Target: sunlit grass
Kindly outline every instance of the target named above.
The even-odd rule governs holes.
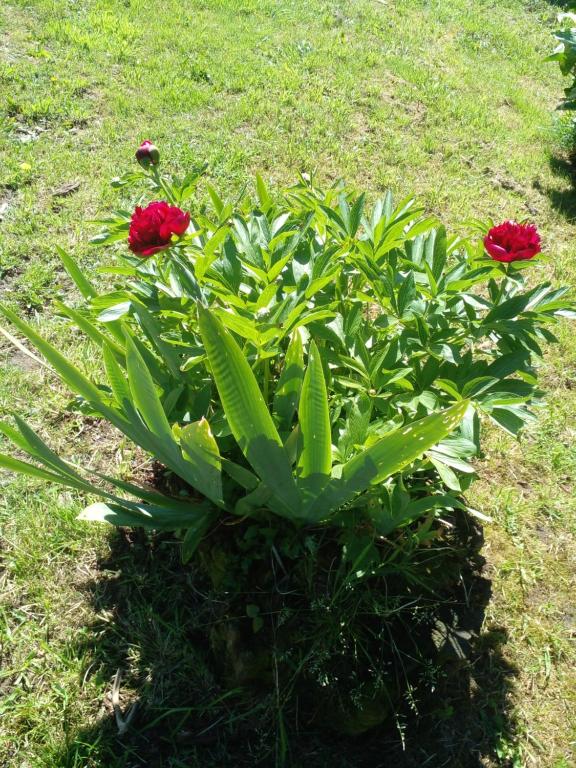
[[[565,147],[566,129],[553,111],[563,84],[555,68],[543,62],[558,4],[543,1],[408,0],[401,2],[314,0],[191,0],[129,0],[12,0],[0,8],[0,295],[40,320],[72,355],[90,357],[54,319],[50,304],[56,295],[72,290],[55,256],[55,244],[69,248],[90,271],[106,256],[86,244],[94,229],[87,222],[120,203],[133,204],[109,188],[108,179],[132,167],[134,149],[144,137],[156,140],[165,162],[177,170],[206,159],[216,186],[236,192],[258,171],[277,186],[292,181],[299,170],[314,171],[323,182],[342,177],[374,193],[390,186],[399,195],[414,194],[459,232],[470,217],[528,217],[538,222],[551,261],[545,268],[555,280],[576,282],[575,203],[565,165],[550,159]],[[109,551],[108,531],[74,521],[80,499],[3,475],[0,506],[4,567],[1,578],[0,763],[8,768],[154,764],[116,740],[114,724],[90,731],[90,725],[109,720],[111,680],[100,670],[127,667],[129,695],[139,695],[148,683],[134,638],[150,618],[137,588],[133,594],[133,612],[124,626],[112,628],[85,584],[115,577],[95,566]],[[472,501],[495,520],[487,526],[485,551],[494,592],[486,625],[507,633],[506,657],[518,670],[512,688],[517,733],[502,735],[499,764],[563,767],[573,764],[576,735],[574,569],[576,526],[575,482],[576,344],[573,329],[566,328],[545,369],[545,387],[551,393],[537,426],[518,444],[495,435],[488,446]],[[55,388],[53,379],[4,347],[0,380],[1,411],[21,410],[57,445],[75,453],[96,454],[104,465],[126,461],[112,437],[83,427],[76,417],[59,418],[67,395]],[[172,659],[170,645],[186,642],[186,621],[168,626],[152,647]],[[185,685],[184,674],[153,694],[163,707],[173,706],[175,680]],[[79,188],[68,195],[57,194],[63,185],[78,180]],[[160,589],[162,573],[149,576]],[[178,585],[172,585],[170,600],[177,600]]]

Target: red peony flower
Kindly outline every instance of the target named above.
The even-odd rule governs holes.
[[[147,169],[150,165],[158,165],[160,158],[160,153],[156,146],[150,140],[144,140],[137,150],[135,154],[136,159],[140,165]]]
[[[128,239],[130,250],[141,256],[148,256],[170,247],[172,235],[182,236],[190,223],[190,214],[175,206],[170,206],[165,201],[151,202],[146,208],[137,207],[132,215],[131,220]]]
[[[535,226],[530,224],[521,224],[511,221],[506,221],[501,224],[490,229],[484,240],[484,247],[493,260],[507,263],[522,260],[527,260],[532,258],[541,251],[541,243],[540,236]]]

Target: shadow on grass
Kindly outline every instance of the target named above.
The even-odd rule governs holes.
[[[317,732],[289,722],[280,731],[287,739],[278,739],[277,724],[264,692],[260,705],[239,720],[236,716],[242,693],[225,694],[211,673],[205,630],[211,620],[202,584],[191,568],[180,566],[177,547],[167,537],[149,538],[140,533],[113,532],[109,557],[99,563],[95,578],[85,586],[99,617],[76,649],[90,660],[85,675],[109,691],[117,669],[123,670],[119,699],[122,718],[134,704],[137,710],[126,732],[120,736],[110,697],[105,701],[96,722],[73,735],[58,764],[65,768],[201,768],[213,768],[281,765],[277,741],[282,743],[286,768],[376,768],[393,764],[396,768],[441,768],[481,768],[493,756],[514,748],[516,725],[509,709],[515,671],[501,653],[507,634],[499,629],[480,630],[491,591],[489,581],[482,576],[481,530],[470,524],[471,557],[459,588],[459,600],[448,610],[456,612],[461,644],[468,646],[464,662],[448,649],[450,660],[432,693],[419,705],[417,713],[406,703],[395,724],[354,738]]]
[[[575,5],[574,0],[548,0],[548,3],[553,6],[565,11],[573,10]]]
[[[568,220],[572,221],[576,220],[576,166],[574,161],[576,160],[576,154],[573,156],[552,156],[549,162],[551,170],[558,179],[563,181],[565,185],[562,189],[551,188],[546,191],[551,202],[552,207],[565,216]]]

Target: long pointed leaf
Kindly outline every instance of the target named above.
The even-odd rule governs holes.
[[[131,405],[131,397],[129,385],[124,372],[118,363],[112,348],[106,343],[103,344],[103,359],[108,381],[119,407],[126,412],[127,406]]]
[[[198,475],[194,471],[190,463],[182,456],[181,449],[175,438],[165,413],[153,379],[144,360],[132,338],[126,335],[126,358],[128,378],[132,399],[143,421],[151,433],[146,439],[156,457],[172,469],[192,486],[203,492],[197,485]]]
[[[198,525],[200,519],[205,515],[214,515],[213,509],[202,505],[191,504],[189,513],[183,513],[180,509],[173,511],[164,507],[156,507],[152,505],[139,505],[120,501],[120,503],[110,503],[98,502],[87,507],[78,515],[78,519],[99,522],[108,522],[115,525],[141,527],[158,530],[167,530],[172,531]]]
[[[174,438],[150,373],[133,340],[127,336],[127,365],[131,396],[135,403],[140,415],[136,412],[125,414],[110,406],[97,386],[93,383],[29,325],[22,320],[4,305],[0,304],[0,310],[34,345],[43,355],[70,388],[89,402],[106,418],[132,440],[154,455],[192,485],[194,481],[190,477],[189,466],[182,456],[179,447]],[[97,490],[100,495],[106,495]]]
[[[185,498],[177,499],[155,492],[129,482],[99,472],[95,470],[87,470],[91,474],[119,489],[134,496],[136,499],[144,501],[155,506],[174,510],[182,513],[189,512],[190,506],[190,502],[185,500]]]
[[[156,349],[170,371],[176,378],[181,377],[179,358],[173,348],[162,339],[162,329],[156,318],[148,311],[144,305],[137,301],[132,300],[133,312],[150,342]]]
[[[287,515],[298,516],[300,508],[300,497],[292,475],[291,466],[281,440],[249,364],[231,335],[217,318],[206,309],[199,306],[199,326],[216,386],[231,430],[245,457],[266,485],[273,489],[275,497],[285,506]]]
[[[298,411],[301,450],[298,462],[299,479],[308,480],[306,485],[307,493],[318,493],[329,478],[332,464],[330,419],[326,386],[320,356],[316,345],[313,341],[310,343],[308,364],[303,382]]]
[[[209,528],[216,519],[215,513],[207,513],[198,517],[195,523],[188,528],[182,543],[182,561],[185,563],[189,561],[195,552]]]
[[[49,368],[49,367],[45,360],[38,357],[33,353],[17,338],[4,328],[0,326],[0,333],[14,346],[27,356],[37,364],[42,367]]]
[[[250,470],[227,459],[222,456],[221,463],[222,467],[226,474],[245,489],[252,492],[259,484],[259,480],[257,476],[253,474]]]
[[[48,342],[29,325],[23,321],[13,312],[4,305],[0,304],[0,311],[33,343],[37,350],[41,353],[73,391],[79,394],[91,403],[100,403],[102,399],[101,393],[95,385]]]
[[[311,520],[325,519],[331,512],[349,502],[359,493],[367,489],[370,485],[383,481],[415,460],[430,448],[452,432],[463,418],[470,402],[463,400],[445,410],[430,415],[386,435],[344,465],[340,478],[333,478],[329,484],[315,502],[307,508],[306,517]]]
[[[165,413],[153,379],[143,359],[132,338],[127,333],[126,338],[126,359],[129,385],[132,398],[148,429],[168,447],[173,452],[174,439],[171,428]]]
[[[274,411],[279,421],[279,430],[283,432],[289,430],[295,413],[298,406],[304,373],[303,347],[300,333],[297,329],[293,334],[286,352],[283,370],[280,376],[274,397]]]
[[[27,462],[22,461],[0,453],[0,467],[9,471],[34,477],[40,479],[58,483],[64,485],[71,485],[72,481],[68,482],[69,479],[47,471]],[[75,484],[71,487],[77,487]]]
[[[51,482],[86,493],[91,493],[116,502],[123,501],[113,494],[94,486],[90,483],[81,479],[76,479],[72,474],[59,474],[39,468],[32,464],[4,455],[0,455],[0,468]]]
[[[60,302],[55,302],[56,307],[64,314],[72,320],[93,342],[102,347],[104,343],[109,344],[118,359],[123,361],[123,354],[122,350],[113,340],[109,338],[103,333],[87,318],[79,312],[74,309],[67,306]]]
[[[19,432],[11,428],[8,424],[0,423],[0,431],[19,447],[45,466],[52,472],[73,478],[81,483],[85,482],[83,478],[53,451],[48,446],[34,431],[27,423],[16,414],[14,414],[14,418],[18,427]]]
[[[63,460],[47,446],[41,438],[21,419],[17,415],[13,416],[18,424],[19,432],[4,422],[0,422],[0,431],[17,446],[46,467],[47,471],[22,463],[11,468],[30,475],[30,467],[37,471],[32,474],[38,477],[65,485],[87,493],[93,493],[105,498],[118,501],[118,497],[105,489],[96,486],[81,475],[74,466]],[[93,470],[87,470],[87,472],[100,478],[114,486],[133,494],[140,499],[145,499],[154,503],[162,503],[162,496],[158,494],[152,494],[143,489],[99,473]]]
[[[65,251],[60,247],[57,246],[56,249],[60,257],[67,272],[78,288],[83,297],[87,300],[97,296],[97,291],[78,266],[75,260]]]
[[[136,434],[134,427],[124,415],[109,405],[104,398],[101,390],[28,324],[21,320],[18,316],[5,306],[0,303],[0,310],[33,344],[73,392],[80,395],[87,401],[115,426],[131,439],[145,447],[140,441],[140,433]]]
[[[220,506],[225,506],[223,498],[222,483],[222,467],[218,445],[211,431],[207,420],[204,418],[189,425],[180,431],[180,442],[185,458],[189,463],[195,487],[204,495]]]

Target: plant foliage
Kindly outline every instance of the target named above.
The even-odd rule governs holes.
[[[564,89],[564,96],[559,107],[560,109],[571,110],[576,109],[576,13],[570,12],[558,14],[558,20],[563,26],[553,34],[558,44],[553,53],[545,58],[546,61],[557,62],[561,72],[564,77],[570,77],[572,81],[568,87]]]
[[[82,299],[77,306],[58,305],[61,315],[84,334],[93,351],[91,370],[81,369],[6,305],[0,311],[18,333],[36,349],[75,396],[70,407],[110,423],[163,467],[164,480],[151,489],[130,476],[114,477],[59,457],[17,413],[0,430],[28,460],[0,454],[0,467],[71,487],[91,500],[81,518],[180,534],[183,560],[193,558],[219,613],[204,637],[232,690],[263,681],[273,688],[281,754],[285,754],[284,710],[298,700],[297,711],[347,733],[361,733],[394,712],[405,691],[430,680],[441,603],[452,600],[462,573],[462,543],[447,543],[470,511],[463,496],[474,476],[473,458],[481,452],[481,428],[488,420],[514,436],[530,421],[541,396],[537,383],[538,364],[558,318],[575,315],[565,289],[524,279],[542,258],[501,263],[487,256],[482,238],[488,227],[476,221],[472,238],[453,237],[409,198],[396,203],[389,192],[371,205],[339,183],[324,191],[305,175],[283,194],[273,194],[258,176],[255,195],[227,201],[203,178],[201,167],[180,180],[161,175],[156,162],[113,182],[125,194],[142,189],[135,212],[114,211],[92,242],[111,247],[115,259],[100,271],[108,278],[105,290],[88,279],[69,253],[59,254]],[[524,233],[521,225],[490,229],[508,259],[508,232]],[[139,236],[130,239],[131,255],[124,244],[136,216]],[[169,205],[141,206],[161,195]],[[170,233],[153,229],[169,219]],[[24,349],[13,333],[3,333]]]
[[[395,205],[389,192],[369,209],[364,195],[354,196],[339,183],[323,191],[306,176],[276,199],[258,177],[256,199],[225,200],[206,182],[204,203],[196,190],[201,169],[180,181],[159,176],[156,168],[116,180],[117,187],[144,182],[175,204],[199,198],[188,232],[163,251],[147,259],[119,252],[116,265],[101,270],[118,280],[114,289],[98,292],[69,254],[61,251],[62,260],[84,300],[79,307],[60,306],[61,312],[84,333],[102,359],[100,376],[82,371],[6,306],[0,308],[6,318],[37,349],[74,394],[82,411],[107,420],[182,481],[182,494],[168,495],[74,466],[57,456],[20,417],[0,428],[34,463],[2,455],[1,465],[102,497],[81,514],[86,519],[185,532],[184,554],[188,558],[207,531],[225,516],[282,517],[297,526],[318,525],[369,529],[375,537],[387,536],[415,520],[461,504],[455,496],[467,488],[474,471],[469,460],[480,451],[480,415],[485,415],[514,435],[532,418],[531,406],[539,401],[536,367],[544,342],[555,340],[549,326],[572,310],[562,290],[545,283],[527,289],[522,263],[506,265],[489,260],[480,242],[451,237],[408,198]],[[125,239],[131,215],[117,210],[93,241],[107,245]]]

